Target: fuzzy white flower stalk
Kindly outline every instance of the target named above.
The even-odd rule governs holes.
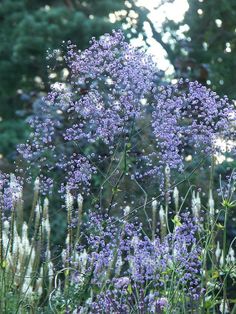
[[[38,199],[40,188],[40,180],[38,176],[35,180],[34,185],[34,195],[33,206],[34,208]]]
[[[80,194],[78,194],[77,199],[78,210],[77,217],[77,228],[76,232],[75,245],[78,243],[80,236],[80,231],[82,220],[83,201],[83,196]]]
[[[22,232],[21,241],[22,247],[19,249],[28,253],[30,252],[31,248],[28,236],[28,225],[24,221],[22,228]]]
[[[28,225],[31,226],[31,224],[33,221],[35,213],[35,209],[37,205],[39,198],[40,185],[40,181],[39,177],[37,177],[34,182],[34,193],[32,206],[30,216],[28,221]]]
[[[19,251],[21,247],[23,244],[19,235],[17,231],[16,224],[15,222],[14,227],[14,237],[13,242],[12,253],[11,251],[12,255],[13,255],[17,256],[19,253]],[[24,225],[25,224],[23,224],[22,229]]]
[[[213,222],[213,220],[215,212],[215,208],[214,208],[215,206],[213,197],[212,190],[210,190],[209,193],[209,198],[208,202],[210,215],[211,222]]]
[[[123,218],[124,224],[126,224],[131,208],[130,210],[130,206],[126,206],[123,210],[124,220]]]
[[[31,264],[31,263],[27,266],[27,270],[25,275],[23,284],[22,289],[24,285],[25,286],[30,287],[32,283],[32,276],[33,278],[32,274],[33,276],[32,272],[33,270]],[[21,273],[19,273],[19,278],[21,275]],[[23,292],[25,292],[24,290]]]
[[[118,279],[117,280],[115,283],[115,287],[118,289],[120,289],[124,287],[127,287],[130,283],[130,278],[126,276],[124,277],[122,277]]]
[[[35,231],[37,231],[39,226],[41,215],[41,207],[39,203],[37,203],[35,209]]]
[[[35,207],[35,214],[34,229],[34,233],[32,239],[30,252],[28,256],[28,260],[29,262],[32,254],[33,248],[35,249],[35,255],[33,267],[33,272],[38,272],[38,268],[40,264],[40,257],[43,240],[42,219],[43,221],[43,209],[41,205],[40,204],[40,200],[38,201]]]
[[[46,218],[48,217],[48,215],[49,201],[47,197],[44,199],[43,208],[43,217]]]
[[[134,251],[138,249],[139,239],[137,235],[134,235],[131,240],[131,244],[134,249]]]
[[[4,259],[5,257],[6,259],[6,254],[7,256],[10,241],[9,236],[10,228],[10,224],[8,220],[5,220],[3,223],[2,228],[3,226],[2,230],[3,244],[2,242],[3,248]]]
[[[9,222],[5,220],[4,225],[3,233],[4,247],[4,259],[6,259],[9,264],[9,266],[13,268],[14,269],[16,268],[19,260],[19,249],[21,246],[21,241],[16,228],[16,224],[14,221],[14,231],[13,233],[14,239],[11,239],[10,226]],[[12,243],[12,247],[10,251],[10,246]]]
[[[35,292],[36,292],[38,296],[41,296],[43,291],[43,267],[41,267],[40,270],[39,276],[36,281],[35,288]]]
[[[120,276],[121,270],[121,269],[123,265],[122,257],[119,255],[117,259],[115,270],[115,274],[116,276]]]
[[[21,289],[22,293],[29,297],[30,296],[32,295],[32,287],[30,287],[30,283],[26,280],[25,279],[22,285],[22,288]]]
[[[44,201],[43,207],[43,211],[42,224],[41,222],[43,233],[43,238],[46,238],[46,251],[47,259],[50,259],[50,238],[51,228],[49,220],[49,216],[48,212],[49,204],[48,198],[45,198]]]
[[[13,206],[14,208],[12,214],[12,216],[17,216],[17,228],[18,232],[20,231],[23,221],[23,191],[22,187],[17,180],[15,175],[11,173],[10,176],[10,188],[12,195]],[[16,218],[12,217],[13,220],[16,220],[14,219]]]
[[[217,243],[217,244],[215,252],[216,261],[218,262],[220,258],[221,254],[220,244],[218,240]]]
[[[69,270],[66,272],[65,285],[66,289],[68,288],[69,284],[70,271],[69,268],[69,259],[71,255],[72,247],[72,241],[73,237],[72,230],[72,215],[74,200],[74,198],[70,191],[69,187],[67,184],[66,191],[66,196],[65,203],[66,201],[67,219],[67,228],[66,247],[66,252],[64,260],[64,263],[65,267]]]
[[[12,195],[13,202],[16,203],[18,199],[21,199],[22,197],[22,188],[18,182],[15,175],[14,174],[10,174],[10,188]]]
[[[129,215],[130,211],[130,206],[126,206],[123,211],[124,216],[125,216]]]
[[[69,258],[72,247],[72,215],[74,199],[72,194],[71,194],[68,186],[67,185],[66,194],[66,200],[67,218],[67,240],[66,238],[67,246],[67,258]]]
[[[82,253],[79,254],[76,252],[75,258],[77,266],[78,266],[79,273],[77,277],[78,282],[82,283],[84,280],[84,279],[86,272],[87,265],[88,259],[88,254],[85,248]]]
[[[54,267],[52,262],[50,261],[47,266],[48,266],[48,273],[49,287],[50,287],[49,290],[51,290],[53,284],[54,272]]]
[[[45,266],[45,270],[44,274],[46,274],[47,272],[48,277],[49,287],[49,291],[51,291],[52,287],[52,283],[54,275],[53,266],[52,262],[51,261],[50,240],[51,228],[49,218],[48,210],[49,206],[49,202],[48,198],[46,198],[44,199],[43,210],[43,214],[42,223],[41,223],[43,235],[42,236],[42,243],[45,243],[46,247],[45,259],[46,263]]]
[[[175,205],[175,209],[177,215],[178,214],[179,206],[179,191],[177,187],[175,187],[173,191],[173,196]]]
[[[71,194],[69,189],[67,186],[66,193],[66,208],[68,213],[71,213],[73,208],[74,199],[72,194]]]
[[[79,210],[82,210],[83,202],[83,196],[80,194],[78,194],[77,198],[77,202]]]
[[[70,264],[69,260],[71,255],[72,245],[72,217],[73,201],[73,197],[69,190],[67,188],[66,199],[67,218],[67,228],[66,247],[65,266],[66,269],[67,267],[67,270],[65,274],[65,289],[68,289],[69,285],[70,270],[69,269]]]
[[[170,182],[170,168],[168,164],[167,164],[164,171],[165,175],[165,213],[166,227],[168,231],[169,232],[170,232],[168,220],[169,203],[169,198]]]
[[[223,300],[222,299],[219,309],[220,313],[225,314],[230,313],[229,310],[229,308],[227,302],[226,302]]]
[[[34,184],[34,191],[38,193],[40,188],[40,181],[39,177],[36,177]]]
[[[222,250],[219,263],[222,268],[224,265],[224,255],[223,250]]]
[[[158,206],[157,200],[153,200],[152,203],[152,239],[154,242],[156,230],[157,220],[157,204]]]
[[[161,238],[163,239],[165,237],[166,233],[166,218],[164,210],[162,205],[161,204],[159,211],[160,226],[161,228]]]
[[[81,252],[78,258],[79,262],[80,262],[81,272],[85,272],[88,259],[88,254],[86,250],[85,248],[82,253]]]
[[[200,214],[201,206],[201,201],[199,192],[197,192],[197,196],[194,190],[193,192],[192,195],[192,207],[191,205],[192,212],[194,217],[199,218]]]
[[[62,261],[64,265],[66,264],[67,254],[67,250],[65,249],[63,249],[61,253],[61,255]],[[66,242],[67,244],[67,240],[66,238]]]
[[[21,283],[22,286],[24,284],[28,286],[30,285],[24,281],[26,277],[30,277],[34,262],[35,254],[33,251],[33,248],[30,243],[28,236],[28,226],[24,221],[22,228],[22,235],[20,239],[18,255],[18,265],[17,263],[18,271],[19,274],[22,278]],[[32,252],[33,253],[33,257],[32,254]]]
[[[9,236],[10,224],[8,220],[5,220],[3,223],[2,237],[3,251],[4,258],[6,258],[8,254],[6,253],[8,253],[9,241]]]
[[[19,293],[24,294],[28,301],[35,303],[39,298],[43,290],[43,286],[40,283],[41,278],[35,279],[35,274],[38,273],[41,263],[40,258],[42,238],[43,229],[47,230],[48,234],[50,234],[47,207],[48,207],[47,200],[44,204],[43,213],[39,201],[37,201],[33,211],[34,223],[33,221],[34,231],[34,233],[31,240],[28,231],[29,227],[33,229],[30,225],[25,222],[19,223],[21,219],[17,213],[9,221],[5,220],[3,223],[4,251],[4,268],[6,268],[9,275],[9,280],[14,286],[18,287]],[[12,197],[21,197],[20,190],[16,190],[16,184],[15,177],[11,176],[11,185],[16,194]],[[53,266],[50,260],[50,253],[48,256],[50,262],[46,265],[47,269],[47,275],[51,274],[53,279]],[[48,280],[49,290],[50,290],[52,286]],[[42,277],[42,269],[40,276]]]
[[[226,260],[228,264],[235,264],[236,259],[235,258],[235,253],[233,248],[232,247],[231,245],[228,252],[228,253],[226,257]]]
[[[129,259],[129,267],[133,276],[135,277],[137,273],[136,264],[133,256],[132,255]]]

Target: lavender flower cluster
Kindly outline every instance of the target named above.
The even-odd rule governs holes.
[[[4,220],[9,219],[13,211],[15,211],[16,205],[17,203],[21,201],[22,197],[23,190],[22,183],[14,174],[9,175],[3,174],[5,173],[0,172],[0,205],[2,209],[2,215],[1,219]]]
[[[200,150],[208,156],[216,152],[216,142],[218,138],[229,140],[236,134],[231,125],[235,123],[236,111],[234,106],[229,103],[226,97],[222,99],[213,92],[196,82],[191,82],[180,80],[177,84],[164,87],[158,87],[159,72],[152,58],[144,52],[134,48],[127,43],[121,31],[113,31],[112,35],[107,33],[98,40],[92,39],[89,48],[83,51],[78,51],[75,45],[69,43],[65,60],[69,73],[68,83],[59,83],[52,85],[52,90],[47,96],[41,112],[36,114],[29,121],[32,128],[31,136],[26,144],[19,146],[19,151],[30,167],[37,165],[40,169],[42,181],[58,169],[62,172],[64,182],[69,181],[70,189],[80,189],[80,193],[88,192],[93,174],[98,171],[98,164],[103,159],[98,149],[102,145],[103,151],[108,150],[108,155],[112,155],[117,143],[136,143],[144,131],[140,126],[146,124],[151,111],[150,136],[156,143],[153,151],[147,151],[144,142],[140,144],[141,159],[137,157],[131,174],[139,178],[146,174],[154,175],[160,173],[167,164],[172,169],[183,170],[183,154],[187,145],[192,145],[195,151]],[[45,183],[52,185],[51,180]],[[132,144],[130,150],[132,152]]]
[[[162,313],[161,310],[170,308],[183,293],[192,300],[198,300],[201,295],[200,279],[201,259],[201,248],[197,240],[198,227],[194,220],[190,218],[188,214],[184,214],[181,219],[181,224],[177,227],[161,241],[158,237],[153,241],[143,233],[141,225],[126,221],[122,223],[113,218],[99,214],[90,213],[88,220],[83,227],[83,239],[78,247],[76,256],[70,260],[70,267],[77,270],[72,273],[72,283],[76,285],[76,289],[83,291],[88,283],[93,291],[99,291],[83,304],[79,304],[77,309],[82,311],[84,306],[90,306],[90,313],[129,313],[133,311],[139,311],[143,313]]]
[[[153,132],[155,136],[157,144],[157,152],[152,153],[152,157],[158,158],[158,167],[165,166],[167,160],[170,168],[177,168],[182,169],[183,165],[184,151],[186,146],[190,145],[195,153],[201,152],[207,156],[211,156],[222,150],[217,144],[217,140],[222,140],[229,141],[235,137],[235,129],[236,113],[235,106],[229,102],[227,97],[221,98],[214,92],[197,82],[190,82],[187,80],[180,80],[177,84],[159,89],[159,92],[154,95],[155,100],[152,118],[152,124]]]

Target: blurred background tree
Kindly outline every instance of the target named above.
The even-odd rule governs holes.
[[[109,0],[101,0],[97,1],[89,0],[85,1],[69,0],[62,1],[38,0],[2,0],[0,6],[0,94],[0,116],[2,121],[0,127],[1,131],[0,138],[0,153],[11,159],[15,144],[23,140],[27,131],[21,117],[25,115],[31,108],[33,100],[49,91],[50,86],[49,81],[49,71],[46,65],[46,53],[48,49],[55,49],[60,47],[63,41],[70,40],[78,44],[79,48],[84,49],[92,36],[98,36],[115,28],[121,27],[122,15],[117,20],[113,21],[109,20],[109,15],[113,12],[122,10],[125,6],[124,1],[120,0],[113,1]]]
[[[165,40],[166,50],[170,61],[174,67],[176,77],[186,77],[199,80],[203,84],[207,85],[222,95],[226,95],[232,99],[236,99],[236,91],[235,87],[236,75],[236,60],[234,56],[236,51],[236,1],[232,0],[223,0],[219,1],[211,0],[188,0],[189,7],[183,19],[180,23],[176,23],[167,19],[163,25],[162,36]]]
[[[22,0],[3,0],[0,9],[0,25],[1,29],[0,38],[1,42],[0,49],[0,57],[2,61],[0,67],[0,84],[1,104],[0,113],[3,118],[8,118],[18,109],[23,107],[19,100],[18,94],[36,93],[49,90],[48,76],[49,74],[45,63],[46,59],[46,50],[60,47],[62,41],[70,40],[79,44],[80,49],[86,48],[85,47],[92,36],[97,36],[110,31],[115,27],[119,27],[118,23],[114,25],[109,19],[109,13],[121,9],[124,5],[122,0],[114,1],[105,0],[95,1],[83,1],[83,2],[67,0],[68,1]]]

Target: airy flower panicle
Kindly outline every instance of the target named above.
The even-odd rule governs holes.
[[[78,51],[75,45],[68,43],[67,52],[64,59],[69,72],[68,81],[60,85],[54,85],[37,112],[28,120],[32,129],[32,133],[27,143],[19,146],[18,150],[28,163],[28,170],[37,165],[40,170],[41,189],[50,189],[52,185],[52,177],[55,170],[63,174],[62,187],[61,192],[65,192],[65,181],[68,185],[70,190],[78,190],[84,194],[89,192],[93,175],[98,173],[99,165],[111,156],[118,143],[125,141],[126,148],[131,136],[135,144],[139,139],[134,136],[140,136],[144,131],[139,125],[145,125],[147,120],[151,119],[149,127],[149,138],[155,145],[151,151],[145,147],[145,143],[141,143],[140,152],[130,146],[129,153],[135,157],[131,175],[137,178],[141,178],[146,175],[157,176],[169,169],[183,170],[185,148],[191,146],[196,153],[201,152],[208,156],[216,153],[220,150],[218,143],[219,139],[229,140],[235,132],[233,127],[236,114],[235,108],[226,97],[221,98],[214,92],[197,82],[190,82],[186,80],[181,80],[176,84],[170,84],[166,86],[158,86],[160,74],[152,57],[145,52],[137,49],[126,43],[123,33],[119,30],[103,36],[98,40],[92,39],[88,48],[83,51]],[[99,154],[99,147],[103,149]]]

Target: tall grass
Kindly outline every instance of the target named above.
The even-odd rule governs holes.
[[[0,287],[0,293],[1,297],[0,304],[0,313],[26,313],[30,312],[34,313],[37,308],[44,304],[47,299],[52,287],[52,282],[54,274],[51,258],[50,245],[50,225],[48,213],[48,201],[45,197],[43,204],[39,197],[38,193],[37,184],[34,190],[34,200],[31,214],[28,221],[24,219],[25,215],[24,211],[23,196],[20,192],[14,197],[13,206],[10,217],[0,221],[0,227],[1,251],[0,258],[1,262],[0,275],[1,280]],[[14,184],[15,177],[11,175],[11,184]]]
[[[39,181],[35,185],[32,211],[27,221],[24,211],[23,194],[19,193],[14,199],[14,207],[9,218],[1,221],[1,232],[0,305],[0,313],[96,313],[162,313],[235,313],[234,282],[236,277],[235,246],[235,238],[228,242],[227,229],[231,212],[235,206],[235,176],[232,174],[226,187],[221,186],[221,203],[213,197],[213,190],[209,190],[208,200],[204,202],[199,191],[192,186],[184,197],[180,197],[177,187],[169,191],[169,202],[162,205],[154,199],[146,214],[151,222],[151,228],[135,223],[132,214],[132,207],[127,206],[124,210],[123,216],[114,218],[83,209],[83,198],[79,195],[76,200],[68,190],[65,198],[67,215],[67,232],[64,249],[61,254],[61,267],[53,264],[54,258],[51,254],[50,239],[49,203],[47,199],[40,196],[37,186]],[[12,175],[11,180],[16,180]],[[221,204],[217,208],[215,204]]]

